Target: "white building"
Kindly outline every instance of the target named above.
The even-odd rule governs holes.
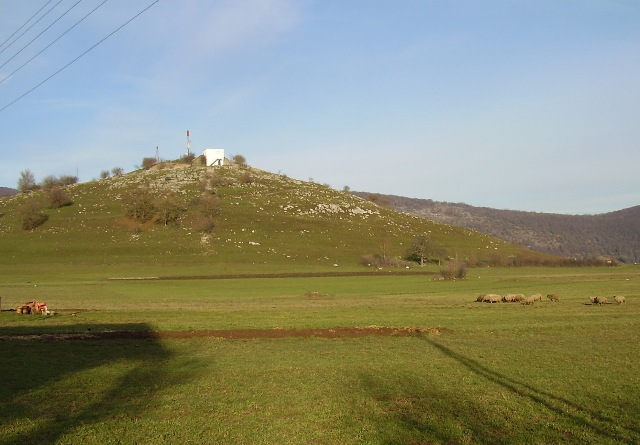
[[[220,166],[224,165],[224,149],[214,148],[207,148],[202,153],[205,157],[206,166]]]

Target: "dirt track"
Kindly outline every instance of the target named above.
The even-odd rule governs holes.
[[[249,329],[227,330],[201,330],[179,331],[108,331],[73,333],[39,334],[0,335],[0,340],[97,340],[120,339],[148,339],[209,337],[227,339],[255,339],[300,337],[304,338],[313,337],[330,339],[335,338],[354,338],[370,336],[390,336],[437,335],[452,332],[445,328],[388,327],[371,326],[367,327],[341,327],[321,329]]]

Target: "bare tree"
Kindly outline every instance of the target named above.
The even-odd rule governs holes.
[[[157,163],[157,162],[156,158],[150,157],[144,157],[142,163],[142,167],[146,170],[148,170]]]
[[[20,173],[20,177],[18,181],[18,187],[19,191],[23,193],[27,193],[38,189],[38,186],[35,181],[35,176],[31,171],[27,169]]]
[[[436,251],[432,242],[427,235],[422,234],[415,237],[407,252],[406,258],[411,261],[419,262],[422,267],[436,252]]]
[[[66,191],[59,186],[54,186],[46,191],[46,197],[48,204],[51,208],[59,208],[65,206],[71,205],[72,202]]]

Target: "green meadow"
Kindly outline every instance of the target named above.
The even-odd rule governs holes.
[[[0,444],[211,443],[258,444],[415,444],[458,443],[463,444],[638,443],[640,342],[640,267],[625,266],[613,268],[472,268],[464,281],[433,281],[430,274],[417,275],[151,280],[54,280],[26,283],[3,274],[0,283],[3,309],[34,296],[44,296],[56,316],[20,316],[8,311],[0,313],[0,352],[3,384],[0,390]],[[134,339],[63,339],[62,335],[30,339],[19,334],[87,333],[110,330],[176,331],[218,329],[272,329],[358,327],[388,326],[413,328],[411,336],[376,336],[331,338],[303,337],[230,339],[211,337]],[[475,302],[478,293],[557,293],[561,302],[542,301],[531,306],[508,303],[492,304]],[[590,305],[589,295],[626,295],[626,304]]]

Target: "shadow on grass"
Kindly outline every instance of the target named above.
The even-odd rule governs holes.
[[[418,445],[448,444],[453,445],[465,443],[482,444],[499,444],[518,443],[511,438],[511,431],[504,420],[499,419],[490,412],[490,407],[472,401],[459,393],[440,389],[436,378],[432,383],[422,380],[407,378],[394,382],[383,376],[369,374],[361,376],[361,383],[377,407],[367,409],[368,416],[375,412],[373,420],[378,438],[370,443]]]
[[[498,386],[507,396],[503,405],[493,397],[484,398],[484,392],[480,391],[470,394],[456,388],[451,379],[462,374],[452,369],[451,374],[426,375],[422,370],[407,373],[384,375],[379,372],[360,374],[360,382],[373,407],[364,408],[374,425],[380,441],[375,443],[420,445],[473,443],[480,444],[564,443],[640,443],[640,428],[634,423],[638,408],[632,408],[634,412],[625,413],[625,419],[615,419],[602,414],[595,409],[583,406],[562,395],[539,389],[528,383],[499,372],[428,337],[418,337],[423,341],[470,372],[479,385],[486,382]],[[634,404],[633,395],[629,395],[629,399],[621,404]],[[528,413],[532,406],[535,412]]]
[[[2,372],[0,390],[0,445],[37,444],[50,444],[79,428],[84,428],[114,419],[134,419],[146,410],[155,406],[154,394],[161,388],[178,384],[185,377],[169,374],[165,365],[172,355],[155,339],[133,340],[40,340],[6,339],[0,341],[0,352]],[[136,331],[150,330],[149,326],[141,324],[130,324],[125,328]],[[111,330],[113,325],[93,326],[97,330]]]
[[[608,417],[578,404],[562,396],[538,389],[532,385],[491,369],[477,361],[458,353],[447,347],[426,337],[421,338],[447,356],[455,360],[478,376],[498,385],[513,394],[526,399],[533,403],[546,409],[570,426],[589,431],[596,439],[600,439],[624,443],[638,443],[640,439],[640,429],[636,426],[625,426],[617,419]]]

